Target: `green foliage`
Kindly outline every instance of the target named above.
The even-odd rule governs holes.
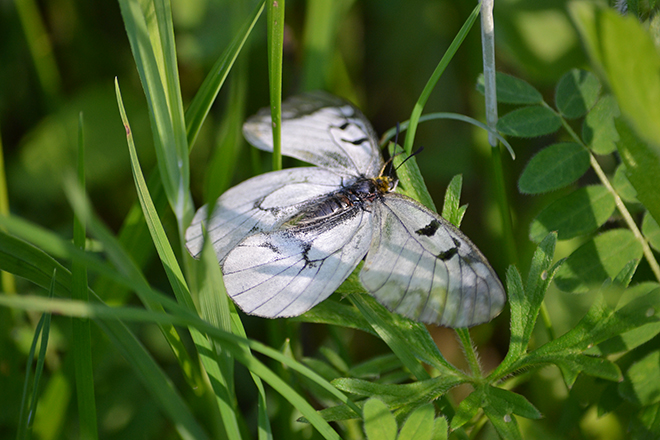
[[[15,2],[18,20],[9,20],[3,45],[9,55],[0,76],[9,87],[0,100],[7,161],[0,163],[0,264],[3,292],[0,296],[1,432],[16,437],[163,438],[167,438],[434,440],[478,438],[660,438],[660,273],[655,252],[660,252],[660,124],[660,57],[657,51],[657,2],[628,1],[630,17],[586,2],[570,3],[570,17],[553,3],[528,9],[498,4],[496,28],[507,50],[505,69],[526,79],[502,73],[496,75],[500,135],[511,136],[519,161],[501,169],[496,149],[491,164],[494,176],[514,171],[495,185],[517,178],[519,196],[510,198],[516,230],[506,224],[509,208],[502,193],[495,196],[504,226],[475,224],[480,217],[490,220],[494,201],[481,207],[473,193],[491,186],[481,152],[466,147],[486,141],[467,129],[427,122],[418,132],[418,122],[470,118],[449,112],[473,107],[478,95],[464,96],[480,70],[481,48],[467,36],[479,13],[473,2],[323,1],[285,2],[181,2],[120,0],[108,17],[109,46],[96,32],[93,13],[45,4],[39,10],[29,1]],[[311,88],[325,88],[356,101],[383,128],[412,112],[405,147],[423,143],[426,149],[397,170],[400,189],[433,209],[447,181],[442,217],[465,228],[504,278],[510,310],[490,324],[454,335],[392,314],[365,293],[356,276],[349,277],[334,296],[300,317],[268,321],[244,317],[227,297],[212,247],[205,248],[199,262],[188,257],[181,238],[193,211],[193,199],[212,201],[233,183],[264,170],[267,158],[243,150],[240,129],[246,114],[270,101],[277,116],[280,96]],[[72,122],[84,107],[85,161],[82,134]],[[110,91],[112,77],[118,77],[116,88],[119,118]],[[458,366],[455,353],[463,353],[470,371]],[[66,171],[74,168],[75,146],[79,146],[77,176]],[[10,58],[24,51],[23,36],[31,58]],[[443,112],[422,115],[424,106],[440,108]],[[128,149],[113,150],[125,134]],[[472,391],[458,402],[456,388]],[[484,92],[484,78],[478,77],[476,90]],[[395,168],[407,156],[394,156]],[[583,44],[591,63],[579,53]],[[75,387],[77,405],[69,405]]]

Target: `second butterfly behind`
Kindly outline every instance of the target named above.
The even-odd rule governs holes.
[[[227,293],[245,313],[271,318],[296,316],[305,312],[332,294],[367,255],[359,276],[362,284],[379,302],[392,311],[421,322],[454,327],[466,327],[489,321],[499,314],[506,300],[504,290],[497,276],[483,255],[463,233],[415,200],[395,192],[396,180],[382,175],[383,161],[375,134],[369,122],[358,109],[346,101],[323,92],[316,92],[290,98],[282,104],[282,154],[317,165],[271,172],[249,179],[225,192],[219,199],[206,228],[221,267]],[[245,138],[261,150],[272,151],[271,117],[268,109],[263,109],[244,124]],[[203,247],[202,223],[206,222],[209,208],[205,205],[196,214],[186,233],[187,249],[197,258]]]

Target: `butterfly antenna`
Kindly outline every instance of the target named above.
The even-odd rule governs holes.
[[[393,157],[401,153],[393,153],[383,167],[380,176],[384,175],[391,176],[393,173]],[[398,146],[398,139],[400,132],[400,125],[398,121],[396,124],[396,129],[393,143],[395,147]],[[386,168],[387,168],[387,172],[385,173]]]
[[[397,168],[397,169],[399,168],[407,161],[411,158],[422,152],[424,148],[423,146],[420,146],[417,150],[409,155],[406,159],[401,162]]]

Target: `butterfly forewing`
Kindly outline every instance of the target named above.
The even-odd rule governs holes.
[[[393,311],[418,321],[454,327],[465,327],[488,321],[500,312],[505,301],[504,289],[485,258],[464,234],[440,217],[413,200],[395,193],[388,193],[382,199],[382,203],[374,203],[374,232],[372,242],[360,275],[363,285],[378,301]]]
[[[292,226],[275,231],[251,235],[229,252],[223,266],[224,280],[228,295],[247,313],[272,318],[300,315],[331,295],[357,266],[369,247],[372,229],[370,213],[358,207],[353,207],[321,221],[310,223],[300,227]]]
[[[282,123],[281,134],[282,154],[331,170],[346,176],[363,176],[374,177],[378,175],[383,163],[378,146],[378,139],[369,122],[359,110],[348,102],[323,92],[313,92],[287,99],[282,104]],[[247,120],[243,128],[244,135],[251,144],[263,150],[272,151],[272,121],[269,108],[265,108]]]
[[[226,191],[217,201],[216,206],[209,223],[205,226],[219,261],[223,261],[227,253],[248,235],[264,231],[271,231],[306,206],[340,187],[345,179],[332,172],[316,167],[302,167],[272,172],[254,177]],[[190,226],[186,232],[186,245],[191,255],[196,258],[200,255],[204,241],[202,226],[208,216],[207,207],[205,206],[198,210]]]

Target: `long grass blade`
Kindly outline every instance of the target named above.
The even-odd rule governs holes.
[[[94,439],[98,438],[92,358],[90,321],[85,319],[73,319],[72,324],[72,332],[75,379],[80,425],[80,433],[83,438]],[[85,302],[89,301],[88,290],[87,269],[83,262],[73,262],[72,267],[72,282],[71,297]],[[79,116],[78,156],[78,173],[77,180],[80,187],[84,189],[85,185],[84,143],[83,116],[81,112]],[[84,224],[78,217],[74,216],[73,234],[74,238],[74,246],[84,251],[86,234]]]
[[[268,58],[270,106],[272,121],[273,149],[272,166],[273,170],[282,170],[281,147],[281,112],[282,90],[282,71],[283,49],[285,4],[285,0],[268,1],[267,8],[268,36]]]

